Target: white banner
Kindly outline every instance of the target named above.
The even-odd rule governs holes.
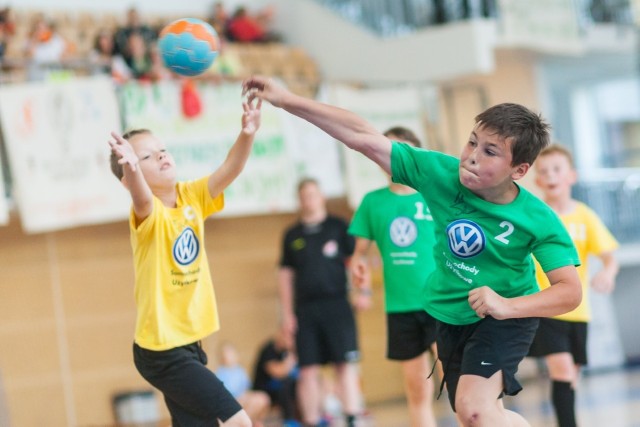
[[[578,54],[584,51],[585,45],[581,39],[579,17],[575,0],[538,0],[534,2],[518,0],[499,0],[500,17],[499,21],[501,32],[500,42],[506,46],[515,46],[521,48],[528,47],[550,53]]]
[[[29,233],[40,232],[82,225],[112,221],[127,217],[130,202],[129,197],[110,171],[107,138],[110,130],[120,130],[117,104],[111,81],[107,78],[97,77],[58,83],[33,83],[0,86],[0,116],[11,167],[15,199],[21,217],[23,229]]]
[[[7,201],[5,184],[4,181],[4,176],[3,171],[2,164],[0,161],[0,225],[7,225],[9,222],[9,209]]]
[[[406,127],[414,132],[422,142],[423,146],[427,147],[421,115],[420,91],[414,87],[382,89],[356,89],[345,86],[334,86],[331,93],[331,103],[351,111],[363,117],[377,128],[381,133],[394,126]],[[388,185],[390,181],[388,177],[381,168],[363,155],[345,147],[344,151],[345,159],[347,195],[349,204],[353,209],[357,208],[365,194],[370,191]]]
[[[341,149],[341,144],[334,140],[331,136],[305,120],[279,109],[282,114],[286,138],[289,143],[296,166],[296,171],[298,178],[313,178],[317,180],[325,196],[330,197],[341,197],[345,195],[345,187],[340,157]],[[327,92],[322,86],[316,99],[321,102],[329,102],[326,98]]]
[[[211,173],[223,162],[241,130],[242,102],[240,84],[202,85],[196,87],[202,110],[190,118],[183,113],[181,86],[175,82],[167,82],[156,85],[129,84],[120,89],[120,97],[126,129],[141,128],[149,129],[165,143],[175,159],[180,180],[195,179]],[[244,170],[225,192],[225,208],[222,214],[231,215],[263,214],[273,212],[292,211],[296,209],[295,188],[295,168],[290,155],[290,151],[284,136],[282,119],[274,107],[265,102],[262,107],[261,127],[256,135],[253,150]]]

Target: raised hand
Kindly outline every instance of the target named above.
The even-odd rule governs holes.
[[[139,160],[131,144],[120,135],[115,132],[111,132],[112,139],[108,140],[108,144],[110,145],[112,151],[119,159],[118,163],[122,165],[128,164],[132,172],[136,171]]]
[[[271,79],[260,76],[253,76],[243,81],[242,88],[243,86],[242,95],[247,97],[248,103],[255,99],[263,100],[267,101],[276,107],[281,107],[283,99],[289,92],[284,88],[278,85]]]
[[[242,117],[242,132],[249,135],[253,135],[258,129],[260,125],[261,121],[261,114],[262,100],[258,99],[257,103],[254,104],[253,100],[248,100],[250,101],[242,103],[244,111]]]

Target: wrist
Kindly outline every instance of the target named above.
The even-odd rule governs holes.
[[[358,288],[357,290],[358,294],[365,296],[372,296],[373,292],[374,291],[370,288],[368,287],[366,288]]]

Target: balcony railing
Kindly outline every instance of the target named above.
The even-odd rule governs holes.
[[[622,243],[640,243],[640,169],[613,169],[602,171],[595,178],[580,181],[573,189],[573,194],[575,198],[584,202],[596,212],[618,240]]]
[[[429,27],[457,21],[479,18],[500,18],[500,0],[315,0],[319,3],[326,6],[353,23],[360,25],[384,37],[398,36],[420,30]],[[569,3],[575,7],[576,19],[582,27],[586,27],[595,23],[613,23],[623,25],[629,25],[633,23],[633,17],[632,8],[629,0],[555,0],[561,3]],[[536,2],[531,2],[533,11]]]

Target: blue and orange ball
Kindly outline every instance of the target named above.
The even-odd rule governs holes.
[[[211,25],[199,19],[191,18],[184,18],[175,21],[164,27],[159,36],[158,47],[164,65],[173,72],[185,76],[196,76],[206,71],[217,57],[220,44],[218,35]]]

